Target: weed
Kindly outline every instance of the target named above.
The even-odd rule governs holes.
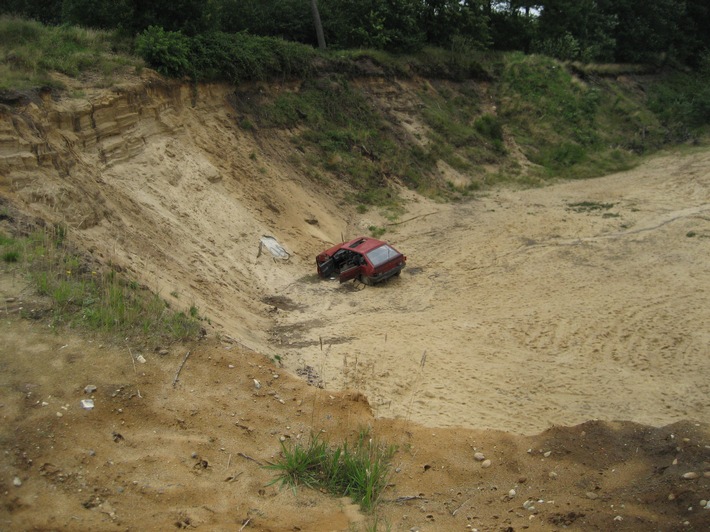
[[[379,238],[385,234],[387,230],[385,227],[380,227],[372,225],[372,226],[367,227],[370,232],[370,233],[373,238]]]
[[[567,205],[570,210],[580,213],[585,212],[591,212],[595,211],[608,210],[612,208],[615,204],[613,203],[604,203],[589,201],[581,201],[583,202],[570,203]]]
[[[316,435],[312,435],[308,443],[282,444],[281,458],[278,462],[266,467],[276,472],[276,478],[271,482],[291,486],[294,491],[299,484],[314,488],[323,488],[336,495],[349,496],[366,511],[373,511],[385,487],[390,473],[390,461],[395,451],[394,447],[381,444],[371,437],[369,430],[363,429],[359,433],[354,443],[350,444],[346,441],[341,445],[330,447]]]

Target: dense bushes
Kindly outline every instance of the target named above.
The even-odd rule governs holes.
[[[305,75],[310,69],[316,53],[311,47],[274,38],[250,36],[242,33],[234,34],[219,32],[213,32],[190,38],[179,32],[166,31],[159,27],[152,26],[137,37],[136,44],[137,51],[149,65],[163,74],[176,77],[188,76],[197,81],[224,81],[235,82],[250,79],[262,80],[280,77],[295,77]]]

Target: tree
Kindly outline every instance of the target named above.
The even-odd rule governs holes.
[[[613,13],[606,13],[600,9],[597,0],[544,0],[538,22],[538,34],[536,46],[539,51],[564,59],[579,59],[587,61],[613,61],[616,48],[614,33],[619,21]]]
[[[317,0],[311,0],[311,6],[318,43],[319,48],[323,50],[326,49],[326,44],[324,36],[323,28],[317,4]]]

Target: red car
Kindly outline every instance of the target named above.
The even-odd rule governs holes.
[[[358,277],[364,284],[372,285],[399,274],[406,264],[406,257],[387,243],[373,238],[365,237],[359,237],[351,241],[339,244],[319,254],[316,259],[317,267],[319,276],[323,278],[331,278],[337,275],[341,283]]]

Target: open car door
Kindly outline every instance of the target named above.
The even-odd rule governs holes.
[[[350,280],[359,277],[362,269],[362,265],[348,265],[345,269],[340,272],[339,279],[340,283],[342,283]]]
[[[317,266],[320,276],[327,279],[334,275],[335,270],[336,266],[335,262],[333,258],[326,256],[317,258]]]

